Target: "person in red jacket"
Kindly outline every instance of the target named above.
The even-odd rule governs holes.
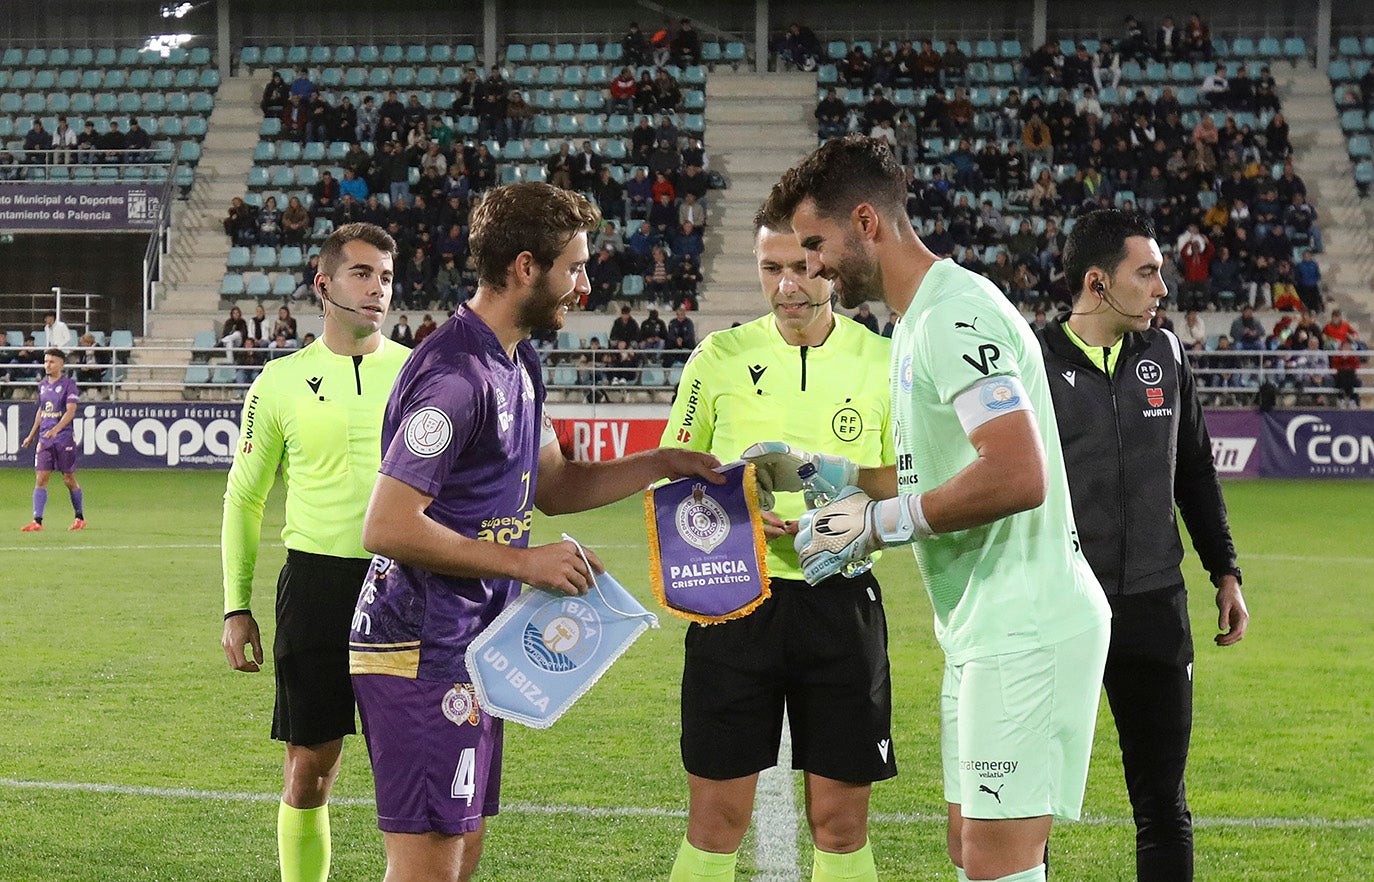
[[[1211,242],[1200,234],[1185,237],[1179,252],[1183,270],[1182,283],[1182,298],[1188,308],[1195,308],[1205,300],[1210,274],[1210,265],[1215,249]],[[1196,225],[1190,225],[1190,231],[1196,232]]]

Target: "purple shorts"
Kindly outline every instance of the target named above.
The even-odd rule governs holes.
[[[66,475],[75,472],[77,453],[76,446],[72,441],[54,443],[45,447],[41,445],[37,450],[35,460],[35,471],[56,471]]]
[[[484,818],[498,813],[503,735],[503,721],[479,710],[472,684],[417,680],[382,674],[354,674],[352,680],[374,775],[379,829],[386,832],[460,834],[478,831]]]

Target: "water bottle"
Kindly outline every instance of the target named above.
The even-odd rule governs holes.
[[[814,510],[827,504],[840,492],[833,485],[819,476],[815,463],[807,462],[798,467],[797,473],[803,484],[803,496],[807,510]],[[840,571],[845,578],[854,578],[872,569],[873,563],[871,557],[847,565]]]

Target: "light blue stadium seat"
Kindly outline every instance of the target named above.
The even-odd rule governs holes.
[[[576,61],[576,47],[570,43],[557,43],[554,48],[553,60],[557,63],[562,64],[569,64]]]
[[[562,73],[562,81],[565,86],[574,87],[580,87],[586,84],[587,76],[586,68],[576,65],[570,65],[563,68]]]
[[[546,182],[547,178],[547,171],[544,165],[534,165],[525,167],[524,172],[526,181],[542,183]]]
[[[244,46],[241,51],[240,56],[240,62],[243,67],[251,68],[259,66],[263,63],[263,51],[261,47],[255,46]]]
[[[272,267],[277,265],[278,257],[278,253],[276,248],[271,246],[259,246],[254,247],[251,263],[255,267]]]
[[[192,48],[189,54],[189,63],[194,66],[203,67],[211,63],[211,55],[208,47],[201,46]]]
[[[558,116],[555,122],[555,130],[559,135],[566,136],[575,136],[581,131],[579,121],[575,115],[569,114],[563,114]]]
[[[272,68],[280,68],[286,64],[286,51],[285,47],[277,45],[264,47],[261,60],[263,65]]]
[[[94,52],[91,48],[85,47],[80,47],[71,50],[69,58],[64,64],[69,64],[74,67],[78,68],[82,68],[90,66],[94,63]]]
[[[1282,49],[1279,39],[1271,36],[1267,36],[1260,39],[1257,45],[1256,53],[1259,57],[1272,59],[1277,58],[1281,55]]]
[[[98,66],[109,66],[117,63],[117,55],[116,50],[112,47],[99,47],[96,51],[93,63]]]
[[[705,106],[705,91],[693,89],[689,90],[685,93],[683,106],[686,111],[703,111]]]
[[[185,132],[185,124],[180,116],[167,116],[159,119],[157,126],[157,133],[165,137],[170,137],[174,138],[182,136]]]
[[[279,165],[271,167],[269,171],[270,181],[270,186],[284,188],[289,188],[295,186],[296,182],[294,168],[290,166]]]
[[[437,44],[428,48],[426,61],[435,64],[446,64],[451,62],[453,57],[453,47],[446,44]]]
[[[183,385],[187,387],[205,385],[210,383],[211,375],[211,369],[207,366],[203,364],[190,364],[185,370],[183,380]]]
[[[256,165],[250,168],[248,175],[247,184],[249,188],[266,188],[269,184],[269,170],[264,166]]]
[[[277,257],[276,265],[280,267],[292,269],[304,266],[305,260],[302,249],[297,246],[286,246],[281,249]]]
[[[290,297],[294,292],[297,286],[297,278],[291,273],[282,272],[275,275],[272,281],[271,296],[277,299],[285,299]]]
[[[524,142],[519,140],[514,140],[508,142],[502,153],[504,159],[511,161],[523,160],[528,158],[527,148]]]
[[[222,279],[220,294],[224,298],[230,299],[242,296],[244,292],[244,280],[242,274],[238,273],[225,273]]]
[[[519,43],[510,43],[506,49],[506,61],[511,64],[528,62],[529,58],[529,54],[526,45]]]
[[[181,161],[189,163],[197,163],[201,157],[202,151],[201,145],[197,142],[193,141],[182,141],[179,147],[179,157]]]
[[[135,69],[129,73],[129,88],[138,88],[136,81],[147,81],[147,87],[160,90],[167,90],[173,87],[176,76],[171,69],[161,69],[153,71]]]
[[[190,110],[195,112],[208,114],[213,111],[214,100],[212,95],[204,92],[197,92],[190,97]],[[169,110],[171,109],[170,100],[169,98]]]
[[[250,265],[251,257],[251,250],[245,246],[234,246],[230,248],[226,266],[230,269],[241,269]]]
[[[271,296],[271,282],[268,276],[263,272],[245,274],[245,296],[257,298],[267,298]]]
[[[1255,56],[1257,50],[1254,42],[1251,38],[1245,37],[1237,37],[1232,41],[1229,52],[1225,53],[1217,53],[1244,59]]]
[[[320,178],[320,171],[316,166],[304,165],[295,167],[296,179],[297,185],[301,187],[312,187],[317,184]]]
[[[520,65],[514,69],[511,75],[511,82],[518,87],[526,88],[535,84],[538,78],[539,73],[532,65]],[[553,81],[556,82],[556,74]]]
[[[1330,62],[1328,66],[1328,78],[1335,83],[1347,82],[1352,79],[1350,64],[1344,59],[1339,58]]]
[[[576,61],[583,63],[593,63],[599,61],[601,57],[601,53],[599,45],[595,43],[583,43],[578,47]]]
[[[38,90],[47,91],[56,88],[56,71],[48,69],[49,70],[40,70],[35,73],[31,87]]]
[[[1295,61],[1306,57],[1306,48],[1304,38],[1294,36],[1285,38],[1282,47],[1282,53],[1283,57]]]
[[[326,145],[322,142],[308,142],[303,148],[301,157],[304,162],[311,163],[316,163],[323,162],[326,157]]]
[[[210,90],[214,90],[218,88],[220,84],[220,75],[218,71],[214,69],[208,69],[200,72],[196,80],[196,86],[201,89]]]
[[[46,110],[51,113],[62,114],[69,112],[71,103],[71,99],[68,94],[61,92],[55,92],[47,95],[46,106]]]
[[[536,80],[537,84],[542,87],[550,87],[559,85],[561,81],[561,68],[551,65],[546,65],[538,69]]]
[[[553,117],[548,114],[539,114],[534,117],[532,121],[533,125],[533,134],[540,136],[546,136],[554,134],[554,126]]]
[[[1342,112],[1340,116],[1340,123],[1342,130],[1348,134],[1354,132],[1365,130],[1365,116],[1364,111],[1353,109]]]
[[[470,64],[476,62],[476,52],[475,47],[471,44],[460,44],[453,47],[453,61],[458,64]]]
[[[159,92],[153,92],[143,95],[142,107],[145,112],[159,114],[166,111],[166,98],[164,94]]]
[[[556,109],[557,103],[557,99],[553,91],[546,89],[543,89],[534,91],[530,103],[537,109],[543,111],[552,111]]]
[[[197,72],[189,68],[185,68],[176,72],[173,84],[175,88],[182,89],[192,89],[196,87],[198,79]]]
[[[303,153],[303,148],[298,142],[292,141],[282,141],[277,146],[277,158],[286,163],[294,163],[300,161]]]
[[[605,125],[605,121],[604,117],[596,113],[590,113],[582,118],[582,132],[587,135],[598,136],[604,133]],[[599,101],[601,96],[593,96],[593,99]],[[595,109],[590,107],[587,109]]]
[[[306,65],[309,59],[309,51],[308,47],[301,45],[294,45],[289,47],[286,53],[286,63],[294,68]]]
[[[569,90],[559,93],[557,104],[558,109],[567,112],[575,112],[582,109],[582,102],[581,93],[575,91]]]
[[[389,86],[391,81],[391,70],[381,67],[375,67],[368,70],[367,81],[367,86],[371,88],[385,88]]]
[[[354,64],[357,60],[358,53],[356,47],[349,45],[344,45],[335,48],[333,51],[333,56],[332,60],[334,64],[342,66]]]
[[[740,41],[728,41],[723,48],[723,60],[732,63],[739,63],[746,61],[746,47],[744,43]]]
[[[542,161],[550,157],[555,151],[554,146],[546,139],[539,139],[530,143],[528,147],[528,158],[537,161]]]
[[[428,65],[417,69],[416,85],[423,89],[431,90],[439,85],[439,79],[440,71],[438,67]]]
[[[28,67],[43,67],[47,65],[47,50],[43,48],[36,48],[29,49],[24,62]]]
[[[1347,145],[1348,155],[1354,160],[1367,159],[1374,155],[1371,149],[1371,141],[1369,137],[1365,135],[1355,135],[1350,138]]]
[[[528,57],[531,62],[537,64],[543,64],[552,61],[552,47],[546,43],[535,43],[529,47],[529,52]]]
[[[415,69],[410,67],[398,67],[393,69],[392,74],[392,85],[398,88],[407,89],[414,86],[417,79],[417,75]]]
[[[182,92],[167,93],[167,108],[169,112],[178,113],[187,113],[190,109],[190,98],[186,93]]]

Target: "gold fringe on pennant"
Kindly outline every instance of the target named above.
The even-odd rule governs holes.
[[[727,614],[711,616],[680,609],[669,604],[662,574],[661,554],[653,489],[645,491],[644,499],[649,550],[650,582],[657,602],[668,612],[683,619],[705,625],[716,624],[745,617],[754,611],[771,596],[770,580],[766,563],[766,540],[762,531],[756,476],[756,465],[746,462],[743,478],[744,488],[761,587],[759,596],[744,607]]]

